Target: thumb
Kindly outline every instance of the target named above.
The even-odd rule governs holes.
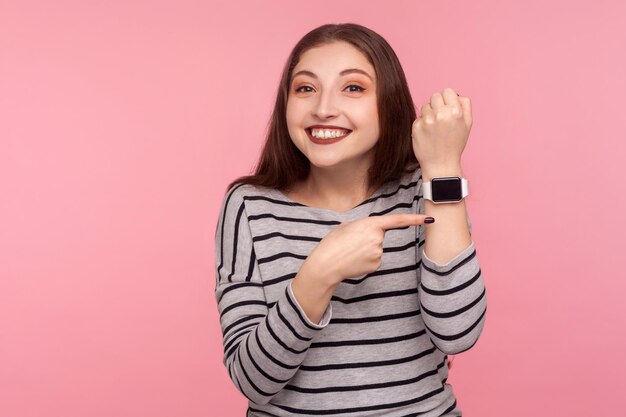
[[[430,217],[426,215],[416,214],[393,214],[391,215],[387,215],[372,217],[375,224],[385,230],[396,228],[404,227],[414,225],[418,225],[426,223],[425,219]],[[434,220],[431,216],[430,219]]]

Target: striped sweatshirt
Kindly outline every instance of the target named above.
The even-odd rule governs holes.
[[[386,230],[384,237],[381,266],[374,272],[345,279],[338,285],[320,322],[315,324],[306,315],[292,292],[291,283],[303,262],[325,235],[342,222],[373,216],[401,213],[424,213],[421,170],[417,169],[398,180],[385,183],[370,198],[348,211],[340,212],[307,206],[293,201],[277,189],[240,184],[229,189],[224,198],[215,232],[216,298],[220,316],[224,351],[223,362],[236,388],[250,400],[246,416],[410,416],[433,417],[462,415],[452,388],[448,382],[448,356],[466,351],[476,343],[483,329],[486,311],[486,290],[473,241],[444,266],[424,256],[424,225]]]

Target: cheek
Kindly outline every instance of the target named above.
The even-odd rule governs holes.
[[[286,117],[287,129],[291,142],[297,146],[302,151],[300,143],[302,139],[300,139],[302,134],[303,134],[300,129],[300,125],[298,120],[293,111],[290,111],[289,107],[287,107],[286,112]]]
[[[302,119],[302,109],[296,104],[288,102],[286,106],[285,113],[286,120],[289,126],[295,126],[301,123]]]
[[[375,102],[370,106],[368,106],[366,111],[363,112],[363,119],[364,123],[368,126],[368,130],[374,133],[379,133],[379,123],[378,112],[377,107]]]
[[[285,116],[286,121],[288,130],[290,135],[293,135],[296,124],[297,126],[297,121],[292,107],[288,105],[287,106]]]

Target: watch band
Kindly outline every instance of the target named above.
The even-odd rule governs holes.
[[[469,195],[468,179],[456,176],[450,176],[448,177],[434,177],[430,181],[422,183],[423,198],[438,204],[441,203],[453,203],[458,202]],[[437,189],[433,191],[433,184]]]

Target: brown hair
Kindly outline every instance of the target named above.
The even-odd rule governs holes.
[[[284,67],[279,86],[273,112],[271,117],[264,147],[253,175],[239,177],[228,185],[228,189],[239,183],[268,187],[283,190],[308,176],[310,169],[308,158],[291,142],[286,121],[286,109],[293,70],[299,61],[303,53],[312,48],[338,41],[345,41],[357,48],[365,55],[376,71],[377,83],[376,88],[380,135],[374,149],[374,161],[368,172],[368,188],[376,189],[388,181],[399,179],[403,174],[420,166],[412,150],[411,130],[413,122],[416,118],[416,112],[403,70],[395,53],[385,39],[375,32],[363,26],[352,23],[325,24],[310,31],[295,45]]]

